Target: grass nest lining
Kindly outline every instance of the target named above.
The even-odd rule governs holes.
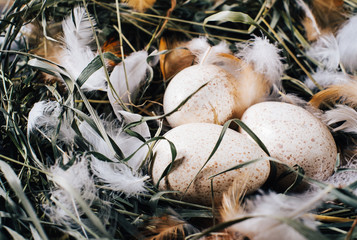
[[[111,1],[8,0],[0,4],[0,91],[1,95],[0,118],[0,239],[243,239],[244,235],[252,239],[273,239],[293,233],[291,239],[356,239],[357,178],[355,161],[356,125],[356,100],[355,85],[357,52],[349,37],[338,37],[346,34],[357,35],[352,26],[342,33],[341,28],[354,20],[357,9],[356,0],[334,1],[290,1],[286,0],[232,1],[227,0],[213,1],[162,1]],[[315,106],[315,112],[329,126],[339,150],[334,178],[324,182],[310,179],[297,167],[290,170],[298,172],[296,184],[303,178],[320,191],[315,190],[299,195],[291,187],[280,193],[273,192],[273,187],[267,183],[260,191],[248,196],[233,187],[229,190],[236,205],[225,211],[235,216],[225,221],[220,214],[224,206],[206,206],[173,198],[170,192],[159,190],[150,177],[150,169],[154,156],[151,150],[170,128],[162,104],[165,90],[176,73],[198,61],[186,43],[199,37],[212,48],[225,41],[228,51],[235,52],[260,37],[276,47],[284,70],[278,80],[280,87],[278,93],[270,88],[266,97],[285,100],[309,109]],[[279,207],[276,213],[248,209],[247,205],[271,207],[270,202]],[[249,221],[251,226],[259,226],[260,230],[248,234],[235,224]],[[135,79],[131,81],[112,82],[115,74],[120,79]],[[237,57],[232,54],[224,59],[235,62]],[[172,159],[176,157],[176,149],[172,143]],[[334,51],[334,41],[341,46]],[[202,61],[210,61],[206,55]]]

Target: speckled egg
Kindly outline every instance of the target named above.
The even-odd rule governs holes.
[[[337,148],[334,140],[328,128],[318,119],[306,110],[300,107],[291,104],[279,102],[263,102],[252,106],[246,110],[242,117],[242,121],[255,133],[266,146],[272,157],[276,158],[280,160],[291,167],[296,164],[303,168],[306,175],[317,180],[324,180],[330,176],[333,172],[336,160],[337,152]],[[243,134],[247,134],[242,130]]]
[[[223,124],[234,116],[234,111],[237,100],[235,93],[236,84],[237,80],[229,73],[220,67],[213,65],[195,65],[186,68],[178,73],[171,81],[165,91],[163,102],[164,112],[166,114],[174,110],[181,103],[202,86],[207,83],[204,87],[189,99],[178,111],[167,117],[167,120],[172,128],[187,123],[202,122],[219,124]]]
[[[218,140],[223,127],[219,125],[206,123],[193,123],[178,126],[166,133],[164,137],[173,143],[177,150],[177,156],[170,173],[159,182],[159,190],[169,190],[180,191],[175,196],[190,202],[208,205],[212,204],[211,195],[211,181],[209,177],[242,163],[267,156],[265,152],[247,137],[231,129],[227,130],[219,147],[213,156],[198,175],[183,197],[184,192],[206,161],[214,148]],[[270,164],[268,160],[262,160],[243,168],[224,173],[214,178],[213,187],[214,197],[215,201],[220,201],[224,192],[226,192],[235,179],[241,183],[242,188],[247,190],[248,193],[255,191],[263,185],[267,179],[270,172]],[[160,140],[154,149],[155,158],[152,169],[152,175],[153,181],[156,185],[165,170],[172,160],[172,157],[169,143],[165,140]]]

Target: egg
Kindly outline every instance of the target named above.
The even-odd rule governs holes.
[[[189,99],[179,110],[167,117],[167,120],[171,127],[176,127],[183,124],[189,123],[202,122],[219,124],[223,124],[228,120],[234,117],[235,105],[237,101],[236,92],[236,84],[237,80],[229,73],[225,70],[215,65],[201,65],[197,64],[186,68],[181,71],[172,79],[164,93],[163,106],[165,114],[169,113],[179,106],[180,102],[181,103],[197,90],[205,84],[207,84]]]
[[[172,129],[163,136],[175,145],[177,152],[177,156],[170,172],[159,183],[159,190],[180,191],[174,197],[190,202],[206,205],[211,205],[211,181],[209,177],[248,161],[258,159],[267,156],[265,152],[247,137],[234,130],[228,128],[219,147],[213,156],[200,172],[199,171],[205,163],[215,146],[218,140],[223,127],[219,125],[207,123],[191,123],[182,125]],[[241,183],[241,187],[249,193],[253,192],[260,188],[266,181],[270,172],[270,164],[268,160],[263,159],[245,167],[224,173],[215,177],[213,183],[214,201],[219,202],[224,192],[226,192],[235,179]],[[153,149],[155,158],[152,167],[152,177],[154,184],[157,184],[166,168],[172,161],[172,156],[169,142],[161,139]],[[190,187],[189,183],[195,179]],[[182,195],[187,190],[186,195]],[[197,178],[194,178],[198,172]]]
[[[304,169],[306,175],[317,180],[326,180],[333,173],[337,155],[337,148],[334,140],[329,130],[322,122],[309,112],[301,107],[286,103],[278,102],[263,102],[254,105],[247,109],[243,115],[242,120],[258,137],[265,145],[272,156],[287,165],[291,167],[297,164]],[[242,133],[248,135],[241,128]]]

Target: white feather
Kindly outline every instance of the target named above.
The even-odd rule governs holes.
[[[281,218],[285,218],[298,221],[304,224],[308,228],[312,230],[316,230],[316,225],[311,218],[306,215],[307,212],[315,208],[321,201],[320,197],[326,194],[314,196],[309,195],[291,196],[284,195],[271,192],[255,198],[247,200],[244,206],[244,211],[236,216],[231,216],[232,219],[248,216],[252,216],[254,217],[234,225],[228,229],[230,232],[243,234],[243,235],[255,240],[282,239],[302,240],[307,239],[293,228],[277,219]]]
[[[58,135],[58,140],[64,143],[68,144],[72,143],[75,135],[76,135],[75,131],[71,128],[71,124],[64,118],[60,119],[60,115],[62,111],[62,108],[58,102],[52,101],[42,101],[35,103],[33,107],[29,113],[28,119],[28,123],[27,127],[28,135],[37,129],[41,130],[47,137],[52,138],[56,132],[57,126],[61,123]]]
[[[312,44],[308,51],[306,53],[308,56],[316,60],[324,65],[327,69],[331,70],[335,70],[338,68],[340,61],[340,53],[338,44],[336,39],[334,35],[332,34],[325,34],[320,37],[316,42]]]
[[[110,77],[110,81],[113,89],[108,89],[108,97],[113,108],[117,111],[122,109],[119,103],[121,98],[123,103],[129,104],[131,99],[132,101],[138,91],[140,86],[145,79],[149,66],[147,62],[148,53],[145,51],[139,51],[131,54],[131,55],[124,59],[124,64],[123,62],[116,66],[113,70]]]
[[[294,94],[284,94],[279,97],[280,101],[288,103],[299,106],[305,108],[307,105],[308,104],[307,101],[301,98]]]
[[[340,131],[357,134],[357,112],[352,108],[348,106],[344,105],[337,105],[336,108],[325,112],[322,119],[327,125],[330,125],[341,122],[342,124],[339,126],[334,128],[333,130],[336,131]]]
[[[186,44],[187,47],[194,56],[196,56],[196,63],[200,63],[203,59],[203,57],[206,51],[211,47],[206,38],[204,37],[198,37],[200,38],[195,38],[190,41]]]
[[[131,123],[140,121],[142,118],[142,116],[138,114],[131,113],[126,111],[121,110],[116,112],[117,118],[121,121],[126,125]],[[136,132],[146,139],[150,139],[151,138],[151,134],[148,126],[147,123],[141,123],[141,124],[136,126],[130,129]]]
[[[99,181],[104,183],[106,187],[114,191],[124,193],[127,197],[134,196],[140,193],[146,192],[145,185],[146,187],[146,181],[150,178],[147,176],[143,176],[140,174],[132,171],[127,165],[120,163],[112,163],[104,162],[100,160],[94,158],[92,161],[91,166],[93,173],[98,177]]]
[[[149,178],[146,176],[141,176],[141,171],[140,167],[143,163],[148,152],[148,148],[145,144],[141,149],[143,142],[137,138],[133,137],[122,131],[122,127],[115,123],[102,121],[107,133],[114,141],[121,150],[124,156],[128,157],[136,151],[132,158],[128,160],[126,164],[122,163],[117,160],[105,141],[84,121],[79,127],[79,128],[84,138],[93,146],[93,150],[102,154],[114,162],[113,163],[105,162],[95,158],[92,159],[91,167],[97,178],[113,191],[119,191],[124,193],[128,196],[135,195],[141,192],[145,192],[145,181]]]
[[[318,69],[312,76],[321,87],[326,88],[332,85],[337,85],[349,83],[351,81],[350,77],[342,72],[333,71],[329,70]],[[312,82],[310,78],[307,77],[305,80],[305,85],[312,90],[317,89],[317,86]]]
[[[60,58],[60,64],[65,67],[69,74],[75,79],[79,77],[81,73],[87,66],[97,55],[97,53],[93,52],[90,46],[93,43],[94,37],[89,18],[84,8],[77,7],[73,9],[73,13],[62,22],[63,31],[64,35],[63,38],[64,50]],[[86,91],[99,90],[105,91],[107,88],[106,76],[103,68],[101,68],[88,78],[81,88]],[[90,18],[94,25],[95,23],[94,19]]]
[[[227,57],[221,54],[228,54],[233,56],[231,51],[227,42],[223,41],[216,45],[211,47],[206,38],[201,37],[199,38],[195,38],[191,40],[191,41],[187,43],[187,47],[192,53],[196,58],[196,64],[203,64],[208,65],[210,64],[218,66],[224,69],[228,72],[235,76],[237,73],[239,66],[239,59],[235,60]]]
[[[88,169],[88,161],[85,155],[77,158],[77,162],[72,165],[69,169],[63,170],[58,163],[50,168],[49,171],[53,176],[59,176],[71,185],[71,186],[88,205],[91,205],[96,198],[97,198],[96,189],[93,178],[90,175]],[[83,212],[75,201],[72,195],[63,188],[59,186],[54,182],[56,186],[50,190],[51,198],[55,199],[59,204],[47,205],[45,207],[46,213],[49,217],[54,223],[59,224],[66,226],[71,226],[76,222],[71,218],[70,213],[78,217],[82,216]]]
[[[341,62],[345,67],[348,70],[352,72],[356,70],[357,70],[357,46],[356,42],[357,36],[357,16],[353,16],[355,17],[350,18],[342,28],[338,31],[337,35],[337,39],[339,47]]]
[[[271,85],[275,85],[279,86],[281,77],[283,73],[284,69],[283,65],[281,61],[282,58],[279,54],[280,50],[273,44],[271,44],[267,38],[255,37],[254,41],[243,44],[237,44],[237,47],[241,49],[236,55],[238,58],[242,58],[245,63],[253,65],[255,71],[259,73],[264,75]]]

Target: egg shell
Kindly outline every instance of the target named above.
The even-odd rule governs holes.
[[[218,140],[223,127],[219,125],[206,123],[192,123],[179,126],[166,133],[164,137],[172,142],[175,146],[177,150],[177,156],[171,172],[160,181],[159,190],[170,190],[179,191],[182,193],[174,195],[178,198],[181,198],[189,184],[207,160]],[[209,177],[242,163],[267,156],[265,152],[247,137],[234,130],[228,128],[219,147],[211,159],[199,174],[196,179],[189,188],[183,199],[190,202],[206,205],[211,205],[211,181]],[[248,193],[254,192],[264,184],[267,179],[270,172],[270,164],[268,160],[262,160],[253,164],[220,175],[214,178],[213,185],[215,200],[218,203],[221,199],[223,194],[230,186],[237,177],[243,188],[244,185]],[[157,184],[165,169],[173,161],[169,144],[166,140],[160,140],[154,149],[155,158],[152,169],[152,176],[154,184]]]
[[[237,80],[229,73],[220,67],[213,65],[193,65],[179,72],[171,81],[165,91],[163,102],[164,112],[166,114],[172,111],[181,103],[202,86],[207,83],[207,84],[188,100],[178,111],[167,117],[167,120],[172,128],[180,125],[188,123],[201,122],[220,124],[223,124],[234,116],[235,105],[237,101],[235,87],[236,89]]]
[[[328,128],[318,119],[305,109],[291,104],[279,102],[263,102],[254,105],[247,109],[243,115],[242,120],[258,137],[266,146],[272,157],[276,158],[280,160],[291,167],[297,164],[304,169],[306,175],[317,180],[325,180],[333,173],[337,154],[337,148],[334,140]],[[248,135],[241,128],[242,133]]]

